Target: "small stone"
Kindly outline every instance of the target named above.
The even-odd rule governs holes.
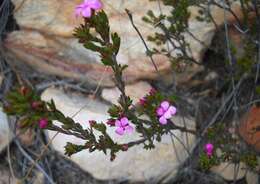
[[[260,176],[256,173],[250,171],[246,174],[246,178],[247,184],[258,184],[259,182],[258,183],[259,177]]]
[[[148,94],[152,87],[148,82],[141,81],[141,82],[136,83],[129,85],[128,84],[125,88],[126,95],[130,97],[133,101],[133,104],[137,104],[141,98]],[[103,89],[101,96],[106,100],[114,104],[118,104],[118,100],[121,94],[118,88],[105,88],[107,89]]]
[[[218,74],[214,71],[213,71],[209,73],[205,78],[206,81],[210,81],[215,80],[218,76]]]
[[[36,174],[36,176],[34,180],[33,184],[44,184],[45,183],[44,179],[45,181],[44,176],[44,174],[43,173],[38,171]]]
[[[21,128],[17,127],[17,134],[22,144],[28,146],[32,145],[34,140],[35,134],[34,130],[30,129],[24,130],[26,131],[19,129]]]
[[[250,145],[254,147],[257,151],[260,151],[260,131],[255,130],[260,126],[260,115],[259,117],[260,112],[260,108],[258,107],[252,107],[249,111],[248,113],[244,114],[244,115],[241,122],[239,126],[239,133],[244,140]]]
[[[12,139],[13,136],[9,128],[9,124],[8,121],[7,116],[2,110],[2,108],[0,108],[0,152],[9,144]]]
[[[232,163],[224,162],[220,164],[220,165],[212,167],[211,170],[213,172],[219,175],[225,179],[225,180],[232,181],[235,179],[235,175],[236,176],[236,180],[242,179],[245,176],[246,172],[246,165],[242,163],[239,164],[239,168],[237,169],[237,168],[238,166]],[[238,171],[236,173],[235,170],[236,168],[237,170]]]
[[[19,182],[16,178],[12,177],[11,173],[8,171],[8,168],[1,168],[0,171],[0,184],[18,184]]]

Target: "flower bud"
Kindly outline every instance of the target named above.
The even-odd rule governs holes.
[[[115,120],[111,119],[110,119],[105,123],[108,125],[112,127],[113,126],[115,126]]]
[[[96,121],[95,120],[91,120],[89,121],[90,127],[93,127],[96,123]]]
[[[122,151],[127,151],[128,149],[128,144],[123,144],[121,148]]]
[[[210,143],[209,143],[204,146],[204,150],[209,158],[210,157],[213,155],[214,145]]]
[[[150,92],[149,90],[149,95],[153,95],[157,93],[157,91],[153,88],[151,88]]]
[[[47,127],[48,125],[48,119],[44,118],[43,118],[41,119],[40,119],[38,123],[40,128],[43,129]]]
[[[139,99],[139,104],[143,106],[144,104],[145,106],[146,101],[146,97],[141,97],[143,98]]]
[[[20,95],[21,93],[24,97],[29,91],[29,89],[27,87],[23,86],[22,86],[19,91],[20,91]]]
[[[112,156],[111,154],[110,161],[114,161],[116,157],[117,156],[113,154]]]
[[[32,102],[31,106],[33,109],[37,109],[42,106],[42,102],[40,101],[36,101]]]

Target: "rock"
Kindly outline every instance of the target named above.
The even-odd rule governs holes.
[[[0,152],[9,144],[12,139],[12,134],[9,128],[9,125],[8,120],[6,115],[2,110],[2,108],[0,108]]]
[[[43,173],[38,171],[36,174],[36,176],[33,182],[33,184],[44,184],[45,182],[45,178]]]
[[[12,0],[12,2],[15,6],[14,15],[16,20],[18,24],[21,29],[28,29],[39,30],[40,32],[44,32],[50,34],[58,35],[59,36],[70,37],[73,31],[74,27],[80,21],[75,18],[73,13],[75,5],[81,2],[81,0],[65,1],[67,0],[54,1],[48,0],[44,1],[38,0],[25,0],[27,1],[19,0]]]
[[[74,28],[82,22],[82,19],[76,19],[73,12],[75,7],[82,0],[73,0],[69,1],[65,0],[56,1],[48,0],[12,0],[15,7],[14,15],[21,30],[9,34],[4,44],[10,56],[20,65],[27,64],[42,72],[86,81],[97,85],[102,78],[101,86],[114,86],[113,76],[112,71],[101,65],[99,57],[94,53],[83,48],[72,35]],[[136,32],[133,28],[125,12],[126,7],[133,13],[134,20],[140,31],[145,38],[149,35],[153,34],[156,29],[140,20],[149,9],[154,10],[155,14],[159,14],[160,12],[157,2],[148,2],[148,0],[132,0],[131,2],[122,0],[103,0],[105,10],[109,17],[112,31],[117,31],[121,37],[122,42],[118,57],[118,61],[129,65],[124,75],[125,80],[130,83],[143,79],[149,79],[154,80],[158,78],[158,75],[149,59],[146,55],[146,50]],[[215,32],[215,28],[213,24],[199,21],[195,18],[198,14],[197,8],[191,8],[191,17],[189,23],[189,30],[200,42],[193,38],[190,34],[186,33],[185,38],[189,44],[191,49],[190,53],[199,63],[203,59],[204,53],[210,44]],[[171,65],[167,57],[160,55],[156,55],[154,59],[161,75],[167,75],[171,70]],[[178,82],[187,81],[196,73],[204,68],[197,65],[187,66],[186,71],[181,73],[176,79]],[[223,22],[223,10],[212,8],[212,14],[220,26]],[[170,10],[170,6],[162,6],[162,11],[167,14]],[[151,49],[154,45],[147,42]],[[233,16],[228,15],[228,21]],[[171,54],[175,55],[178,53],[174,52]]]
[[[259,177],[260,176],[256,173],[250,172],[250,171],[246,174],[246,178],[247,184],[258,184],[259,182],[258,183]]]
[[[0,173],[0,184],[18,184],[19,182],[17,179],[12,177],[10,171],[9,173],[8,168],[2,168],[1,166]]]
[[[259,153],[260,150],[260,131],[255,130],[260,126],[260,115],[259,117],[260,112],[260,108],[258,107],[252,107],[249,111],[249,112],[244,115],[240,124],[239,129],[239,133],[244,140],[250,145],[254,147]]]
[[[76,0],[68,2],[64,0],[59,1],[45,0],[44,2],[40,0],[33,1],[31,0],[27,1],[13,0],[16,9],[15,16],[19,25],[22,29],[9,35],[5,42],[5,46],[12,56],[18,59],[18,64],[26,63],[38,70],[45,73],[58,75],[87,81],[94,84],[98,84],[102,77],[102,86],[113,86],[114,84],[112,71],[100,64],[100,59],[97,54],[87,50],[72,36],[73,30],[83,19],[76,20],[73,13],[75,6],[82,1]],[[115,7],[118,1],[104,1],[104,8],[109,16],[112,30],[116,31],[120,34],[122,42],[120,51],[117,58],[120,63],[124,63],[129,65],[124,74],[125,80],[130,83],[142,79],[156,79],[158,75],[153,65],[146,55],[145,49],[141,41],[132,27],[123,8],[129,7],[133,8],[133,12],[137,14],[135,20],[146,38],[148,31],[152,29],[142,21],[142,13],[148,11],[149,8],[154,8],[157,3],[151,3],[151,6],[140,9],[140,2],[135,0],[136,2],[127,3],[122,1],[121,6]],[[166,56],[158,55],[154,58],[157,65],[161,74],[168,73],[171,65]]]
[[[242,179],[246,174],[246,165],[242,163],[239,164],[239,167],[235,175],[235,169],[237,169],[237,165],[236,167],[235,164],[226,162],[224,162],[220,164],[220,165],[212,167],[211,170],[213,172],[219,175],[224,178],[224,179],[229,181],[233,181],[235,179],[234,175],[235,177],[236,175],[236,180]]]
[[[205,78],[205,81],[209,81],[207,82],[215,80],[220,76],[214,71],[210,72],[209,72]]]
[[[146,95],[152,88],[152,87],[149,83],[141,81],[141,82],[136,83],[129,85],[128,84],[125,88],[126,94],[127,95],[133,100],[133,104],[137,104],[139,101],[139,99]],[[103,89],[102,92],[101,96],[106,100],[114,104],[118,104],[118,102],[117,102],[121,94],[118,88],[105,88],[107,89]]]
[[[161,143],[156,143],[156,148],[151,150],[144,150],[142,145],[133,147],[126,152],[122,152],[118,153],[117,158],[112,163],[109,159],[109,156],[106,156],[102,153],[97,151],[90,153],[86,150],[80,152],[72,156],[70,159],[79,165],[81,168],[90,173],[95,177],[99,179],[113,179],[122,180],[127,179],[133,181],[147,181],[153,179],[157,181],[158,180],[165,175],[177,172],[178,166],[186,159],[188,155],[183,146],[179,143],[177,139],[173,138],[175,149],[174,151],[173,146],[170,136],[164,136]],[[52,98],[55,102],[57,108],[67,116],[72,116],[80,109],[84,107],[73,119],[78,122],[84,127],[88,127],[88,120],[106,121],[109,117],[106,112],[109,107],[103,103],[74,94],[72,95],[68,95],[63,92],[56,89],[47,89],[42,95],[42,99],[48,101]],[[64,147],[67,141],[78,144],[84,143],[84,141],[74,137],[61,134],[58,134],[52,143],[53,148],[62,154],[64,154]],[[108,133],[117,141],[120,143],[141,139],[137,133],[121,136],[116,135],[113,128],[108,128]],[[177,131],[172,132],[181,140],[183,141],[188,150],[193,144],[195,138],[193,135],[187,134],[188,140],[186,140],[186,135]],[[56,132],[50,131],[45,131],[50,140]],[[182,121],[182,118],[176,117],[172,120],[179,125]],[[187,126],[195,124],[194,122],[185,118]]]
[[[30,146],[33,144],[35,137],[35,131],[31,129],[23,130],[18,127],[17,126],[17,131],[16,129],[17,133],[16,131],[17,136],[20,140],[23,145]]]
[[[92,84],[99,84],[102,86],[114,86],[114,76],[111,69],[100,64],[98,56],[90,51],[84,49],[82,45],[78,43],[76,39],[72,38],[64,38],[60,39],[53,37],[46,38],[40,33],[32,31],[16,31],[9,34],[8,37],[5,41],[5,46],[8,50],[8,54],[12,61],[12,64],[20,65],[25,63],[31,66],[40,72],[62,76],[80,80],[86,81]],[[131,83],[141,79],[156,79],[158,75],[149,59],[144,54],[138,58],[133,59],[127,63],[129,66],[125,71],[123,77],[127,83]],[[155,55],[154,58],[159,70],[162,75],[167,74],[170,70],[170,64],[167,57],[162,55]]]

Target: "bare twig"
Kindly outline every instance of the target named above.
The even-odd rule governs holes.
[[[156,65],[154,60],[152,56],[152,53],[145,41],[142,35],[139,30],[134,23],[132,14],[131,13],[128,9],[125,9],[126,12],[133,27],[136,31],[143,43],[146,49],[146,52],[152,63],[157,73],[159,74],[159,71],[157,66]]]
[[[234,76],[234,65],[233,60],[234,58],[232,57],[231,48],[229,37],[228,30],[227,18],[227,14],[226,5],[223,10],[224,12],[224,22],[225,32],[225,36],[227,48],[228,60],[230,65],[231,71],[231,78],[233,91],[234,95],[233,96],[234,105],[234,109],[233,109],[235,113],[235,120],[234,122],[236,123],[235,126],[237,125],[238,117],[238,106],[236,96],[236,92]],[[224,0],[223,3],[225,3]]]
[[[51,184],[55,184],[55,183],[44,170],[37,162],[37,160],[35,161],[30,157],[22,147],[21,145],[17,139],[14,140],[16,141],[14,141],[17,146],[21,152],[29,161],[33,163],[33,166],[34,164],[36,168],[43,173],[46,178],[49,182]]]

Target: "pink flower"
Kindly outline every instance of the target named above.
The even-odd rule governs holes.
[[[48,120],[45,118],[41,118],[43,119],[40,119],[38,123],[40,128],[42,129],[46,128],[48,124]]]
[[[204,149],[208,157],[211,157],[213,155],[214,145],[210,143],[209,143],[205,145]]]
[[[159,122],[163,125],[167,124],[167,120],[171,118],[174,114],[175,115],[177,110],[176,107],[169,105],[171,104],[167,101],[163,101],[158,108],[157,107],[156,113],[159,118]]]
[[[92,13],[92,10],[98,10],[102,8],[102,2],[101,4],[100,0],[84,0],[84,2],[77,6],[76,7],[75,12],[76,16],[78,16],[82,15],[83,17],[90,18]]]
[[[129,133],[133,132],[133,128],[130,124],[129,126],[129,121],[127,117],[124,117],[119,120],[116,120],[115,123],[115,125],[117,128],[115,132],[119,135],[123,135],[125,133]]]
[[[145,105],[146,101],[146,97],[143,97],[140,99],[139,100],[140,105],[143,105],[141,106]]]

